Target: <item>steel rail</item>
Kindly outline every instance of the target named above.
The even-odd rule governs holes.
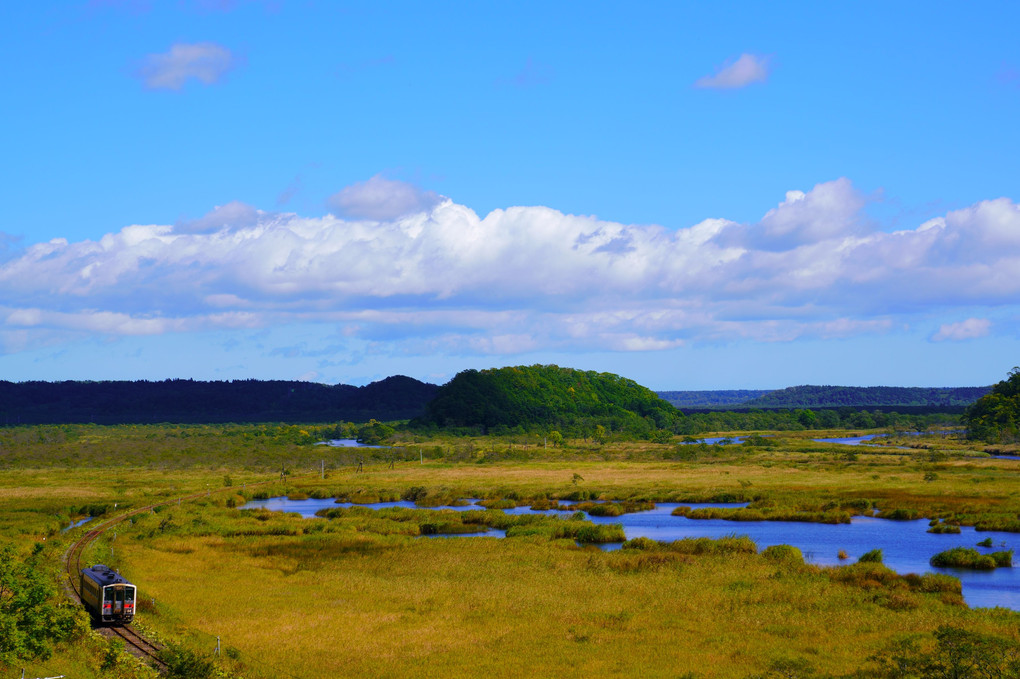
[[[223,492],[233,487],[223,487],[212,490],[202,491],[127,511],[117,516],[105,520],[88,531],[75,542],[71,546],[65,554],[65,564],[71,598],[81,604],[80,577],[82,566],[82,556],[87,546],[103,535],[107,530],[131,517],[160,507],[208,496],[213,492]],[[144,660],[149,659],[159,672],[164,672],[168,666],[157,656],[162,647],[127,627],[109,626],[111,627],[97,627],[101,634],[111,639],[114,634],[125,640],[125,650]],[[276,478],[245,485],[259,486],[279,482]]]

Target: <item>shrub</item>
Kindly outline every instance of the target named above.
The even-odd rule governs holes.
[[[624,549],[647,550],[659,549],[660,545],[657,541],[647,537],[637,537],[623,543],[622,548]]]
[[[976,550],[971,548],[957,547],[934,555],[930,560],[930,564],[935,567],[946,567],[965,568],[981,570],[991,570],[999,566],[1007,566],[1012,564],[1012,550],[1005,552],[995,552],[989,555],[982,555]]]
[[[800,549],[790,545],[781,544],[767,547],[762,553],[763,557],[775,562],[793,564],[803,564],[804,560],[803,555]]]
[[[990,555],[996,563],[996,567],[1012,567],[1013,550],[1009,550],[1003,551],[992,552]]]
[[[858,559],[858,563],[882,563],[883,559],[883,554],[881,549],[874,549],[865,553]]]
[[[887,649],[873,658],[884,669],[879,676],[898,677],[1017,677],[1016,660],[1020,653],[1020,644],[1014,639],[974,632],[943,624],[934,632],[935,644],[919,644],[917,638],[910,638],[896,642]]]
[[[837,567],[827,571],[829,577],[833,581],[865,588],[878,588],[900,581],[900,576],[892,570],[880,563],[860,561],[851,565]]]
[[[616,503],[599,503],[585,502],[573,506],[572,509],[574,509],[587,512],[590,516],[607,517],[617,517],[625,513],[623,507]]]
[[[932,573],[922,575],[912,574],[903,575],[903,579],[911,590],[926,593],[946,593],[962,594],[962,582],[957,578],[949,575]]]
[[[960,527],[956,525],[944,523],[937,523],[928,528],[927,532],[934,534],[957,534],[961,533]]]
[[[915,520],[921,518],[921,514],[917,510],[899,508],[897,509],[881,511],[876,515],[880,518],[892,520]]]
[[[698,538],[686,538],[670,543],[667,548],[680,553],[696,555],[701,554],[746,553],[752,554],[757,553],[757,545],[747,536],[729,535],[714,540],[706,537]]]
[[[418,501],[423,499],[427,496],[428,492],[426,488],[422,486],[412,486],[402,492],[401,498],[406,501],[418,503]]]
[[[994,544],[992,538],[989,537],[977,543],[977,546],[982,547],[991,548]]]
[[[212,660],[201,656],[190,650],[178,647],[167,647],[160,651],[158,657],[168,667],[164,676],[176,679],[211,679],[214,675],[216,669]]]
[[[622,542],[626,540],[623,527],[617,524],[589,524],[581,527],[577,532],[575,536],[578,541],[584,543],[597,543]]]

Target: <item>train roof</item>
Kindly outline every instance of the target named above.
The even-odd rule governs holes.
[[[82,570],[82,574],[103,587],[110,585],[117,584],[132,585],[129,581],[109,567],[101,564],[96,565]]]

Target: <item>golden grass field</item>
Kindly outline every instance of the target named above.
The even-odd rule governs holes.
[[[778,505],[808,509],[861,497],[945,517],[1019,516],[1020,506],[1019,462],[954,456],[931,458],[926,451],[862,451],[851,461],[839,449],[791,440],[775,448],[688,461],[663,460],[655,444],[621,444],[600,449],[598,461],[567,454],[559,459],[491,462],[431,460],[369,461],[363,473],[327,462],[328,477],[319,480],[311,451],[285,481],[270,466],[185,464],[162,452],[159,465],[74,468],[61,465],[0,469],[0,534],[24,546],[45,538],[65,545],[81,528],[64,535],[54,531],[69,520],[68,506],[102,502],[140,506],[155,501],[171,501],[164,511],[143,514],[95,544],[89,560],[118,566],[140,589],[143,606],[135,624],[161,637],[208,653],[219,636],[230,656],[221,659],[229,677],[428,677],[637,676],[660,677],[845,676],[872,668],[869,658],[908,634],[926,638],[942,623],[1016,639],[1020,614],[1001,610],[970,610],[949,592],[917,592],[898,581],[859,577],[838,583],[822,569],[745,553],[703,554],[630,550],[608,553],[545,537],[427,539],[415,536],[417,529],[362,517],[305,520],[293,515],[258,516],[229,507],[255,492],[342,494],[363,501],[394,499],[411,486],[425,487],[431,497],[556,497],[583,489],[605,499],[691,500],[732,493],[765,497]],[[92,651],[64,647],[39,670],[73,671],[79,677],[124,677],[145,674],[125,662],[101,670]],[[204,490],[209,495],[177,506],[175,497]]]

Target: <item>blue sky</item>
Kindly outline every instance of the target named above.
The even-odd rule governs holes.
[[[0,8],[4,126],[2,181],[5,213],[0,223],[0,379],[295,379],[362,384],[396,373],[441,383],[463,368],[545,362],[623,374],[656,389],[772,388],[798,384],[976,385],[997,382],[1016,363],[1020,314],[1020,48],[1017,3],[651,3],[295,2],[95,0],[91,2],[6,3]]]

